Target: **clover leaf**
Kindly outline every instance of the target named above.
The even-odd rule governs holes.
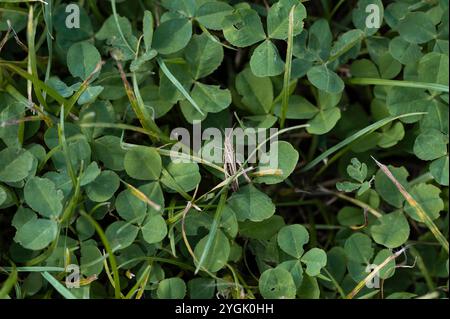
[[[296,287],[293,279],[290,273],[286,270],[282,268],[276,267],[278,268],[270,269],[266,270],[261,276],[259,282],[259,288],[261,293],[264,298],[269,299],[291,299],[295,298],[296,292]]]
[[[339,191],[348,192],[352,192],[357,191],[357,195],[360,196],[370,189],[371,185],[371,180],[366,181],[368,171],[366,163],[361,163],[357,158],[353,158],[350,165],[347,168],[347,172],[350,177],[358,183],[348,181],[342,182],[337,182],[336,187]]]

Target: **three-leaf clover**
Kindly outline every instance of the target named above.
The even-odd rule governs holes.
[[[367,166],[365,163],[361,163],[357,158],[353,158],[350,165],[347,166],[347,172],[350,177],[356,182],[351,181],[337,182],[336,187],[339,191],[348,192],[352,192],[357,191],[357,195],[359,196],[366,192],[371,186],[372,179],[368,181],[366,180],[368,172]]]
[[[223,33],[226,40],[236,47],[247,47],[263,41],[254,51],[250,60],[250,66],[252,71],[256,76],[261,77],[275,76],[284,72],[284,63],[273,40],[286,40],[288,36],[290,10],[295,7],[294,12],[293,36],[297,35],[301,33],[303,29],[303,21],[306,17],[306,10],[302,3],[294,0],[281,0],[276,3],[268,10],[267,25],[268,35],[266,35],[260,17],[256,11],[249,7],[245,6],[236,10],[225,18],[223,24]]]

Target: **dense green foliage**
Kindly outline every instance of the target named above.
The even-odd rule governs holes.
[[[70,10],[65,1],[0,0],[0,298],[295,298],[443,298],[448,294],[449,76],[449,5],[447,0],[312,0],[122,0],[80,1]],[[218,145],[202,140],[201,149],[188,163],[173,160],[171,130],[184,127],[190,132],[199,120],[203,128],[279,128],[278,167],[266,166],[261,156],[259,164],[227,158],[235,148],[228,138]],[[79,288],[69,288],[66,284],[74,265],[80,267]],[[210,149],[225,149],[224,160],[207,156]],[[78,28],[69,25],[79,18]],[[183,149],[185,156],[196,150]]]

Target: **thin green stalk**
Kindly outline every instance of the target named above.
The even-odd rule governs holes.
[[[215,36],[210,33],[208,29],[201,24],[199,22],[199,26],[202,31],[214,42],[226,48],[234,51],[238,51],[239,50],[229,45],[225,44],[218,40]]]
[[[274,203],[277,207],[291,207],[309,205],[316,205],[318,201],[314,200],[301,200],[299,201],[282,202]]]
[[[125,299],[131,299],[139,290],[139,288],[144,281],[148,280],[148,278],[150,274],[152,266],[150,265],[148,265],[144,270],[139,279],[137,280],[136,281],[135,285],[133,286],[125,296]]]
[[[435,291],[436,287],[435,283],[434,283],[426,265],[424,262],[422,257],[415,247],[411,247],[410,250],[412,256],[416,258],[418,268],[422,274],[424,278],[428,288],[431,291]]]
[[[207,211],[212,208],[216,208],[219,206],[214,204],[218,199],[220,199],[221,194],[225,191],[225,186],[227,186],[231,184],[232,176],[225,181],[218,185],[221,187],[216,186],[212,189],[197,199],[196,201],[200,201],[203,197],[206,197],[209,193],[213,193],[216,189],[220,189],[210,201],[206,205],[202,205],[203,209],[203,211]],[[170,217],[167,221],[168,224],[172,224],[176,223],[180,221],[184,215],[184,210],[186,206],[186,205],[182,207],[182,211],[178,213],[171,218]],[[192,204],[196,202],[191,200]]]
[[[53,59],[53,38],[52,34],[53,28],[53,1],[55,0],[47,0],[48,4],[44,6],[44,19],[46,26],[46,35],[48,52],[49,52],[44,82],[47,82],[50,77],[50,73]],[[46,96],[46,92],[43,92],[44,99]]]
[[[153,137],[158,138],[163,142],[169,144],[174,144],[178,142],[173,140],[163,134],[160,135],[152,131],[150,131],[142,127],[135,126],[127,124],[119,123],[104,123],[98,122],[96,123],[80,123],[79,125],[80,127],[89,128],[108,128],[122,130],[127,130],[144,134],[150,136],[148,137]]]
[[[144,108],[142,104],[140,104],[137,98],[133,89],[128,81],[122,66],[121,62],[113,55],[113,59],[115,59],[117,64],[120,75],[125,88],[126,93],[130,102],[132,108],[140,122],[143,128],[149,131],[154,132],[157,137],[163,134],[161,132],[153,120],[148,114]]]
[[[73,194],[71,197],[69,202],[65,208],[63,214],[61,218],[61,224],[62,224],[67,221],[69,225],[70,224],[71,218],[78,204],[80,198],[81,192],[81,183],[80,185],[82,171],[81,173],[80,171],[80,176],[76,177],[75,180],[75,184],[73,184],[74,188],[75,189]]]
[[[335,162],[340,158],[347,152],[349,151],[350,147],[348,147],[351,145],[348,145],[348,146],[343,148],[334,155],[331,159],[327,160],[326,164],[319,169],[314,175],[312,179],[314,181],[328,168]]]
[[[240,287],[241,288],[243,287],[239,282],[236,272],[232,266],[228,264],[226,264],[226,267],[231,271],[234,282],[234,284],[233,286],[235,295],[234,298],[237,299],[240,297],[241,291]]]
[[[37,23],[34,19],[34,7],[30,5],[29,10],[27,29],[28,51],[28,68],[29,72],[33,78],[38,79],[38,73],[36,61],[36,56],[35,39]],[[38,100],[41,105],[45,108],[47,108],[46,102],[39,87],[33,85],[33,89]],[[33,84],[33,81],[29,80],[29,85]],[[28,88],[29,90],[32,88]]]
[[[350,202],[355,205],[367,210],[369,212],[373,215],[378,218],[382,217],[383,214],[378,211],[369,205],[363,202],[343,194],[342,193],[325,190],[324,189],[325,192],[333,195],[346,201]]]
[[[393,116],[385,118],[377,122],[372,124],[361,130],[355,133],[343,141],[332,147],[309,163],[299,171],[304,172],[308,171],[317,165],[332,154],[369,133],[373,132],[387,124],[401,118],[420,115],[426,114],[422,112],[416,112],[414,113],[410,113],[404,114],[397,116]]]
[[[112,250],[108,240],[103,230],[96,220],[95,220],[89,215],[85,212],[81,212],[81,215],[84,216],[95,229],[103,244],[107,253],[108,253],[108,257],[112,270],[114,278],[114,282],[115,298],[120,300],[121,296],[120,281],[117,263],[115,256]]]
[[[256,299],[252,291],[251,292],[252,287],[247,284],[242,276],[239,272],[234,270],[228,263],[227,265],[230,269],[230,270],[234,271],[234,274],[237,278],[242,284],[243,286],[247,291],[248,298],[246,299]],[[253,288],[255,288],[254,286]]]
[[[141,96],[137,80],[136,74],[133,72],[132,81],[134,92],[135,98],[136,96],[137,107],[139,107],[140,111],[145,119],[145,122],[148,123],[149,129],[150,127],[153,132],[155,132],[158,137],[158,139],[154,138],[154,140],[159,140],[159,136],[163,134],[161,131],[154,121],[151,115],[149,114],[148,113],[143,100]]]
[[[7,84],[5,90],[7,92],[19,102],[26,106],[26,108],[28,108],[38,113],[39,118],[45,122],[48,127],[52,127],[54,123],[54,121],[50,115],[44,110],[42,110],[34,104],[33,105],[29,105],[28,101],[15,87],[10,84]]]
[[[193,271],[196,269],[190,265],[171,259],[159,257],[137,257],[126,261],[118,266],[118,270],[130,264],[141,261],[147,261],[163,263],[169,264],[180,267],[181,268],[189,271]]]
[[[157,150],[160,155],[174,158],[185,159],[196,162],[203,165],[208,166],[220,172],[224,173],[225,169],[215,164],[205,160],[203,158],[187,154],[159,148]]]
[[[78,100],[81,96],[87,89],[88,88],[91,81],[95,74],[99,72],[101,69],[104,61],[100,61],[96,66],[92,73],[84,80],[79,88],[72,96],[64,105],[64,117],[68,116]]]
[[[330,5],[328,0],[320,0],[323,10],[323,13],[325,17],[330,17]]]
[[[354,42],[350,42],[348,43],[335,54],[329,57],[327,61],[327,64],[329,64],[333,62],[346,53],[354,47]],[[362,32],[359,37],[359,40],[361,40],[364,38],[364,34]]]
[[[341,6],[346,0],[340,0],[335,6],[331,12],[330,15],[330,19],[334,16]]]
[[[57,152],[60,150],[61,150],[62,146],[63,145],[59,144],[58,145],[51,149],[46,155],[42,161],[39,165],[37,169],[37,173],[38,173],[43,169],[46,164],[53,156]],[[66,139],[66,142],[73,141],[77,139],[82,139],[86,138],[82,135],[80,133],[79,135],[75,135],[70,137]]]
[[[162,176],[164,176],[170,183],[173,188],[184,198],[188,201],[191,201],[192,199],[190,195],[185,191],[183,189],[178,183],[175,179],[170,173],[170,172],[163,168],[162,171]]]
[[[157,61],[159,65],[161,70],[165,75],[172,83],[183,95],[201,115],[205,115],[204,113],[195,101],[186,90],[184,87],[175,77],[170,71],[163,60],[159,57],[157,57]]]
[[[58,131],[59,143],[61,146],[62,150],[65,160],[69,175],[71,179],[74,186],[76,185],[76,177],[73,166],[71,161],[72,157],[67,142],[65,138],[65,130],[64,115],[63,117],[64,111],[64,104],[62,107],[63,111],[60,115],[60,122],[58,126]]]
[[[205,245],[204,249],[199,259],[198,263],[196,267],[195,274],[201,269],[208,255],[216,235],[216,233],[220,224],[222,213],[224,209],[228,193],[226,185],[224,189],[220,198],[219,202],[210,230],[207,241]]]
[[[150,115],[146,107],[140,92],[139,86],[136,74],[136,72],[132,72],[132,82],[134,93],[134,95],[136,99],[137,106],[140,110],[140,112],[145,119],[145,121],[149,126],[153,132],[155,132],[158,136],[163,134],[159,128],[154,121],[154,117],[153,119],[154,114]],[[138,55],[141,42],[142,38],[142,35],[139,39],[135,53],[135,61],[138,59]],[[159,138],[154,138],[151,140],[155,141],[160,139]]]
[[[323,269],[335,287],[339,294],[340,294],[341,298],[345,299],[346,297],[344,290],[342,288],[337,281],[328,270],[325,266]]]
[[[39,266],[29,267],[24,266],[22,267],[16,267],[17,272],[45,272],[43,271],[50,272],[64,272],[65,270],[65,268],[61,267],[45,266],[43,267]],[[3,267],[5,268],[0,267],[0,270],[8,271],[8,272],[13,270],[15,268],[13,267]]]
[[[285,122],[289,105],[289,100],[290,92],[289,92],[291,76],[292,67],[293,47],[294,20],[294,13],[297,6],[293,6],[290,11],[289,18],[288,38],[287,43],[287,48],[285,69],[284,76],[283,94],[281,114],[280,123],[280,128],[283,129],[285,125]]]
[[[77,297],[76,297],[64,286],[54,277],[49,273],[45,271],[40,274],[55,288],[56,292],[57,291],[66,299],[77,299]]]
[[[311,138],[311,142],[307,157],[307,160],[310,161],[312,160],[314,155],[316,152],[318,145],[319,138],[317,135],[313,135]]]
[[[9,294],[8,296],[9,293],[12,289],[17,281],[18,277],[18,272],[15,265],[13,263],[12,266],[11,272],[6,280],[3,284],[0,290],[0,299],[3,299],[8,298]]]
[[[25,16],[27,15],[27,10],[24,8],[13,7],[7,8],[0,7],[0,12],[4,12],[11,13],[19,14]]]
[[[88,0],[88,4],[98,21],[103,21],[104,19],[104,18],[101,13],[97,5],[95,0]]]
[[[111,4],[114,18],[118,31],[123,41],[131,52],[136,53],[136,52],[130,45],[124,35],[119,22],[116,8],[116,0],[111,0]]]
[[[425,89],[442,92],[449,93],[449,86],[444,85],[435,83],[430,83],[410,81],[398,80],[392,80],[373,78],[351,78],[346,80],[347,84],[360,85],[373,85],[390,86],[401,87],[416,88]]]
[[[177,257],[176,250],[176,245],[174,231],[175,225],[172,225],[169,227],[168,236],[170,242],[170,246],[172,254],[175,258]],[[175,210],[174,208],[176,203],[176,199],[174,198],[173,197],[168,208],[168,217],[169,219],[172,218]]]
[[[68,104],[68,100],[67,100],[61,96],[58,92],[26,71],[12,64],[8,61],[4,61],[0,60],[0,65],[9,69],[23,78],[27,80],[32,81],[34,87],[36,87],[43,91],[47,92],[50,96],[56,100],[60,105],[66,105]]]

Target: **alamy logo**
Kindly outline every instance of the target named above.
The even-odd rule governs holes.
[[[80,27],[80,9],[78,5],[76,4],[70,4],[66,6],[65,11],[68,14],[65,21],[66,27],[69,29],[79,29]]]
[[[78,265],[72,264],[68,264],[65,270],[68,274],[66,277],[65,283],[66,287],[70,289],[75,288],[80,288],[80,268]]]
[[[366,287],[370,289],[376,289],[380,288],[380,275],[378,271],[373,278],[369,281],[366,283]],[[366,270],[365,268],[366,273],[370,273],[374,271],[374,270],[379,266],[375,264],[369,264],[368,266],[367,264]]]
[[[202,130],[200,121],[194,121],[193,126],[192,134],[185,128],[180,127],[173,130],[170,137],[178,142],[172,146],[171,151],[173,155],[171,159],[176,163],[189,163],[191,160],[189,156],[180,156],[192,149],[195,156],[199,157],[212,163],[221,164],[233,162],[239,165],[245,163],[252,164],[259,163],[260,166],[268,169],[278,169],[278,152],[277,145],[278,136],[276,128],[265,129],[245,128],[227,128],[223,131],[217,128],[212,127]]]
[[[380,28],[381,24],[381,11],[379,6],[375,4],[371,4],[366,7],[366,13],[368,13],[368,17],[367,15],[365,22],[367,28],[372,29],[376,29]]]

